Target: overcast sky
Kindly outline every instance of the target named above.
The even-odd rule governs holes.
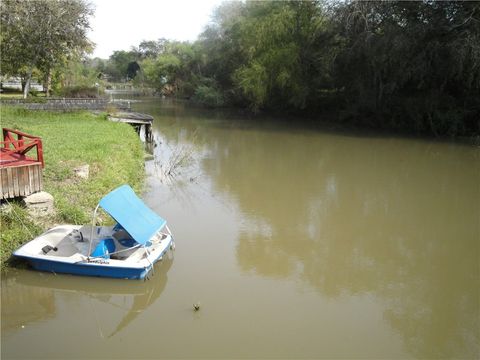
[[[143,40],[156,40],[160,38],[183,41],[196,39],[208,23],[215,7],[220,4],[223,0],[89,0],[95,8],[95,14],[90,23],[92,29],[88,37],[97,44],[92,57],[108,58],[116,50],[129,50],[133,46],[137,46]]]

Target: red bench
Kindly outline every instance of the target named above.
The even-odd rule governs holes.
[[[3,140],[0,144],[0,167],[5,167],[22,165],[37,162],[41,163],[42,169],[44,166],[42,142],[41,138],[24,133],[13,129],[3,128]],[[35,149],[36,157],[34,158],[26,155],[27,153],[32,154],[32,149]]]

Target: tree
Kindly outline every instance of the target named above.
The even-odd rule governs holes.
[[[134,79],[139,71],[140,71],[140,67],[138,63],[135,61],[133,61],[128,64],[126,72],[127,72],[127,79],[130,80]]]
[[[137,55],[135,51],[128,51],[121,50],[117,51],[114,51],[110,57],[106,69],[106,71],[114,80],[119,81],[128,80],[132,70],[132,66],[134,66],[130,64],[136,62],[137,58]],[[129,65],[130,65],[130,73],[129,70]]]
[[[189,42],[168,41],[163,44],[164,50],[155,58],[148,57],[141,62],[141,66],[146,82],[160,91],[169,94],[173,94],[185,97],[191,97],[194,93],[199,81],[201,77],[201,55],[198,51],[197,47]]]
[[[89,27],[89,17],[93,12],[89,4],[82,0],[39,0],[33,1],[11,0],[2,0],[1,5],[1,22],[2,30],[1,39],[2,73],[17,74],[26,68],[26,81],[24,89],[24,98],[27,97],[34,68],[41,70],[47,79],[47,93],[52,69],[65,63],[70,59],[92,49],[92,44],[87,37],[87,31]]]
[[[343,4],[337,9],[338,31],[345,44],[337,58],[335,76],[338,87],[344,89],[344,94],[353,115],[360,121],[368,121],[369,125],[399,128],[407,128],[439,134],[456,134],[478,129],[478,115],[480,111],[480,62],[480,4],[476,2],[444,2],[423,1],[419,2],[355,2]]]
[[[138,47],[138,51],[140,55],[141,58],[154,58],[161,54],[161,53],[165,51],[165,43],[168,41],[165,39],[160,39],[157,41],[147,41],[145,40],[140,43]]]
[[[315,102],[319,87],[327,86],[328,73],[332,58],[326,49],[331,46],[328,34],[327,18],[320,3],[316,1],[247,1],[246,3],[238,2],[223,3],[215,12],[212,23],[201,36],[200,42],[206,50],[207,63],[205,67],[207,76],[216,79],[220,85],[236,98],[235,102],[245,104],[255,111],[261,108],[279,108],[304,109]]]
[[[202,71],[202,75],[209,80],[214,82],[223,90],[224,96],[230,103],[234,103],[243,106],[243,98],[237,94],[232,76],[235,71],[246,62],[246,50],[242,44],[242,39],[239,29],[245,17],[246,5],[240,1],[229,1],[223,3],[214,11],[211,22],[200,36],[197,42],[201,56]]]

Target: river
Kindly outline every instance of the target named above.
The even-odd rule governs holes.
[[[90,278],[49,274],[17,269],[2,278],[2,358],[402,358],[480,358],[480,184],[479,147],[421,139],[323,130],[292,121],[273,121],[199,109],[171,101],[148,101],[134,104],[136,110],[154,115],[154,160],[146,161],[147,189],[143,196],[147,204],[167,219],[177,242],[175,254],[156,265],[153,278],[146,282]],[[193,311],[194,302],[200,305],[200,311]]]

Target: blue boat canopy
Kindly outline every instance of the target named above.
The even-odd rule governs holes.
[[[127,185],[123,185],[108,194],[100,200],[99,205],[115,220],[131,235],[133,239],[140,244],[145,245],[157,231],[161,230],[166,225],[166,221],[149,208],[144,203],[134,192],[131,187]]]

